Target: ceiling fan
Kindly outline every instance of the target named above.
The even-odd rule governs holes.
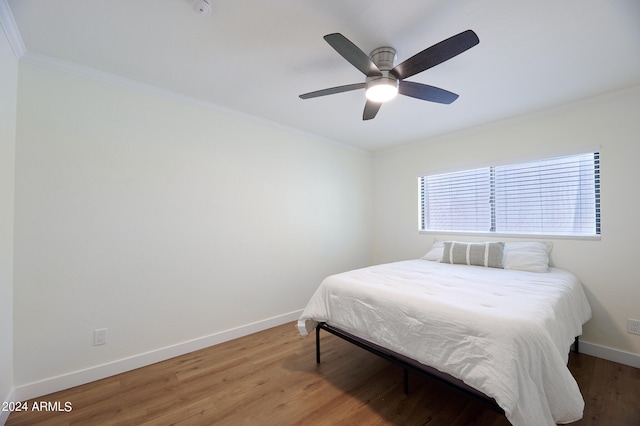
[[[334,87],[307,93],[300,95],[301,100],[366,88],[366,95],[367,99],[363,114],[363,120],[369,120],[375,117],[383,103],[400,94],[427,101],[445,104],[449,104],[457,99],[459,95],[440,88],[404,80],[450,59],[478,44],[480,38],[471,30],[467,30],[442,41],[424,50],[394,67],[394,62],[396,58],[396,50],[391,47],[382,47],[375,49],[368,55],[340,33],[335,33],[324,36],[325,40],[343,57],[366,76],[365,82]]]

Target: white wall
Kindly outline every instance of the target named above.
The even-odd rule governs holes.
[[[14,177],[16,130],[16,111],[18,68],[18,61],[11,48],[4,31],[0,25],[0,402],[10,400],[13,387],[13,235],[14,199]],[[0,412],[0,423],[3,422],[4,413]]]
[[[329,274],[371,264],[371,154],[313,138],[231,114],[105,84],[21,62],[19,78],[16,162],[15,233],[15,382],[17,387],[86,369],[302,309],[322,279]],[[92,347],[93,329],[108,328],[108,344]]]
[[[626,318],[640,319],[640,288],[637,270],[637,243],[640,239],[640,228],[637,223],[640,206],[640,168],[637,163],[640,156],[640,86],[538,113],[447,136],[424,141],[376,153],[374,159],[375,190],[374,249],[374,262],[386,262],[400,259],[421,257],[428,250],[434,237],[466,239],[460,236],[418,234],[418,207],[417,176],[425,171],[480,164],[496,160],[522,159],[533,155],[554,154],[580,147],[600,145],[602,190],[602,237],[600,241],[573,240],[554,240],[552,259],[555,265],[574,272],[583,282],[593,310],[593,318],[585,327],[583,340],[599,345],[640,355],[640,336],[626,334]]]

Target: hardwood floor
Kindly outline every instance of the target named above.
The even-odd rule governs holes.
[[[28,401],[29,411],[11,413],[6,425],[245,425],[442,425],[509,426],[505,417],[415,374],[410,374],[410,394],[403,395],[402,369],[327,333],[322,333],[322,364],[316,365],[314,337],[301,338],[292,323],[146,367]],[[582,391],[586,405],[584,417],[573,425],[640,426],[640,370],[582,354],[571,354],[569,365]],[[66,402],[72,404],[69,412],[31,411],[34,402],[56,403],[64,411]]]

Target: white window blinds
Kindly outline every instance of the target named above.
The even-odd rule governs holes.
[[[600,236],[600,168],[598,151],[582,154],[509,165],[494,166],[471,170],[420,177],[420,230],[431,231],[489,232],[579,236]]]

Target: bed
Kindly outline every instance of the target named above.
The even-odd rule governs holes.
[[[333,275],[325,279],[311,298],[298,321],[298,331],[305,337],[319,327],[356,343],[400,359],[408,366],[412,363],[461,383],[489,402],[494,401],[514,426],[551,425],[576,421],[582,417],[584,402],[576,382],[567,367],[569,349],[582,333],[582,325],[591,318],[591,311],[580,281],[572,274],[564,270],[546,265],[538,270],[530,267],[514,268],[522,258],[517,256],[517,245],[510,251],[505,244],[496,267],[488,267],[492,260],[485,250],[481,266],[475,265],[466,247],[466,261],[454,262],[452,257],[423,258],[373,266]],[[452,250],[448,241],[445,250]],[[509,253],[516,262],[510,262]]]

